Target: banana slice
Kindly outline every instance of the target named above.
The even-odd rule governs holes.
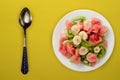
[[[79,36],[74,36],[73,41],[73,42],[76,46],[80,44],[81,42],[81,37]]]
[[[68,41],[69,43],[69,40],[65,40],[65,42],[64,40],[62,44],[65,45]]]
[[[79,35],[83,40],[87,40],[88,38],[88,36],[86,32],[85,31],[81,31],[79,34]]]
[[[94,53],[99,53],[101,49],[101,48],[97,46],[97,47],[94,48]]]
[[[81,47],[79,53],[81,55],[85,55],[90,51],[85,47]]]
[[[92,26],[91,22],[89,20],[85,20],[87,21],[84,21],[84,26]]]
[[[76,34],[78,34],[80,30],[80,29],[77,25],[73,25],[71,29],[71,31],[75,33]]]

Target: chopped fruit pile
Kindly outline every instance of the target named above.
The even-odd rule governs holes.
[[[70,59],[70,62],[72,62],[76,64],[84,63],[85,64],[90,66],[94,66],[100,58],[104,57],[105,53],[106,55],[107,42],[104,38],[106,35],[108,31],[108,28],[104,25],[102,24],[100,19],[96,18],[92,18],[91,20],[87,20],[86,17],[82,16],[74,18],[72,21],[67,20],[65,23],[65,25],[66,27],[64,32],[60,34],[60,38],[59,43],[60,41],[59,49],[60,53]]]

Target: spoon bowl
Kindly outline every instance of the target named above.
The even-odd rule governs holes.
[[[21,26],[25,29],[26,29],[31,25],[32,21],[32,17],[29,9],[25,7],[25,9],[24,7],[20,14],[19,18],[19,22]]]

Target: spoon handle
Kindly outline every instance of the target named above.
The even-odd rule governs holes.
[[[24,46],[23,51],[22,64],[21,71],[23,74],[27,74],[28,70],[28,65],[27,52],[27,48],[25,47]]]
[[[23,51],[22,64],[21,71],[23,74],[27,74],[28,70],[28,62],[27,53],[26,40],[26,31],[24,31],[25,35],[24,33],[24,44]]]

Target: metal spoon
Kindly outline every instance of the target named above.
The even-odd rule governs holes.
[[[24,40],[23,53],[22,62],[21,71],[23,74],[27,74],[28,70],[29,72],[28,67],[28,63],[27,52],[26,39],[26,29],[31,25],[32,21],[32,17],[30,12],[28,8],[26,7],[24,8],[23,8],[20,14],[19,18],[19,22],[22,27],[23,27],[24,31]]]

